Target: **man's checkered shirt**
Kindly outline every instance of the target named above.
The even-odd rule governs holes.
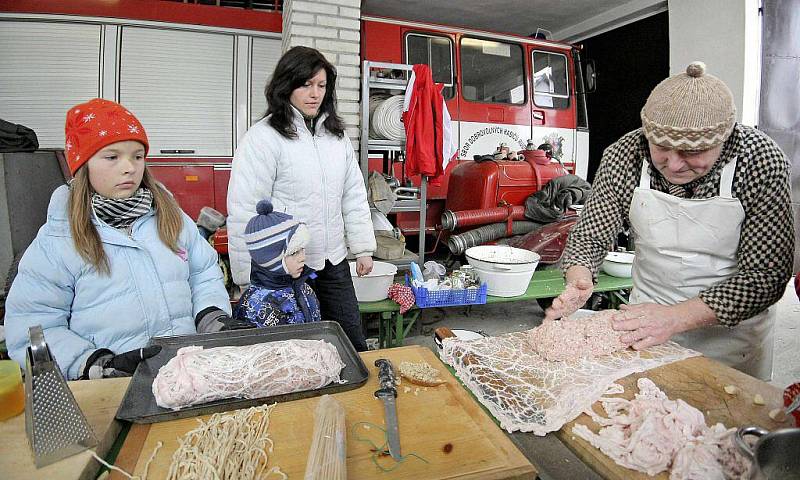
[[[720,158],[706,175],[684,186],[670,184],[651,164],[647,141],[640,129],[627,134],[605,150],[593,186],[593,192],[569,238],[562,262],[564,270],[574,265],[586,266],[595,275],[612,241],[628,221],[628,215],[634,189],[638,186],[643,158],[650,161],[651,188],[681,197],[701,199],[718,196],[721,168],[733,158],[738,158],[732,193],[742,204],[745,214],[737,255],[739,272],[734,276],[703,291],[699,296],[716,314],[720,324],[731,327],[761,312],[780,299],[792,272],[794,241],[793,217],[790,203],[789,162],[775,142],[758,130],[737,124],[723,146]]]

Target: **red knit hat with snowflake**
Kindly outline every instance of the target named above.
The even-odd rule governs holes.
[[[65,127],[65,148],[67,161],[70,171],[73,175],[79,168],[101,149],[111,144],[129,140],[138,141],[144,145],[146,157],[149,147],[149,142],[143,126],[133,114],[120,104],[106,99],[95,98],[85,103],[74,106],[67,112]]]

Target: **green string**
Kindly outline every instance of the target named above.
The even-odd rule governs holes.
[[[382,456],[387,456],[388,450],[388,441],[385,429],[378,425],[368,422],[358,422],[353,425],[353,435],[357,441],[363,442],[369,444],[373,453],[371,457],[372,462],[383,472],[390,472],[396,469],[402,463],[406,461],[409,457],[414,457],[426,463],[430,463],[426,459],[414,453],[404,455],[390,467],[385,467],[378,462],[378,458]],[[365,430],[375,428],[383,433],[383,443],[380,445],[375,444],[371,439],[360,436],[357,431],[358,426],[363,426]],[[389,456],[388,457],[393,460],[393,457]]]

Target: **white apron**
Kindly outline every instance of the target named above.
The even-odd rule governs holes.
[[[722,168],[719,196],[706,199],[686,199],[650,189],[649,161],[643,160],[640,185],[634,190],[629,215],[635,242],[636,255],[632,271],[633,287],[630,297],[630,304],[649,303],[671,305],[696,297],[700,292],[731,277],[738,272],[736,252],[739,244],[741,228],[745,215],[740,201],[732,196],[732,186],[736,163],[735,158]],[[719,325],[699,328],[673,336],[672,340],[752,376],[765,380],[771,380],[773,359],[775,311],[774,306],[764,312],[742,322],[732,329]]]

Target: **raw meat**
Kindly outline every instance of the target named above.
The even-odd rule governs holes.
[[[566,318],[559,321],[546,322],[530,331],[530,343],[533,349],[546,360],[553,361],[567,361],[583,357],[593,357],[610,354],[628,347],[619,340],[620,333],[614,330],[611,325],[611,318],[619,310],[606,310],[593,315],[576,318]]]
[[[559,429],[566,423],[574,419],[606,393],[608,388],[615,381],[632,373],[644,371],[700,354],[672,342],[641,350],[625,349],[612,354],[589,358],[580,358],[570,362],[549,362],[531,349],[529,330],[499,336],[468,340],[448,338],[443,341],[442,360],[454,367],[457,376],[508,432],[519,431],[542,435]]]
[[[340,371],[345,367],[335,347],[324,340],[299,340],[295,339],[243,346],[216,347],[205,350],[201,347],[191,346],[179,349],[176,356],[160,368],[152,387],[157,404],[162,407],[175,409],[216,400],[236,397],[252,399],[320,388],[333,382],[340,382]]]
[[[610,397],[600,399],[608,417],[600,417],[591,408],[586,411],[602,427],[597,435],[585,425],[579,424],[574,426],[572,432],[598,448],[620,465],[652,476],[670,469],[670,480],[678,480],[744,478],[749,471],[746,461],[736,450],[731,440],[736,429],[727,429],[720,422],[708,428],[703,413],[682,400],[671,400],[648,378],[640,378],[637,383],[639,391],[633,400]]]

